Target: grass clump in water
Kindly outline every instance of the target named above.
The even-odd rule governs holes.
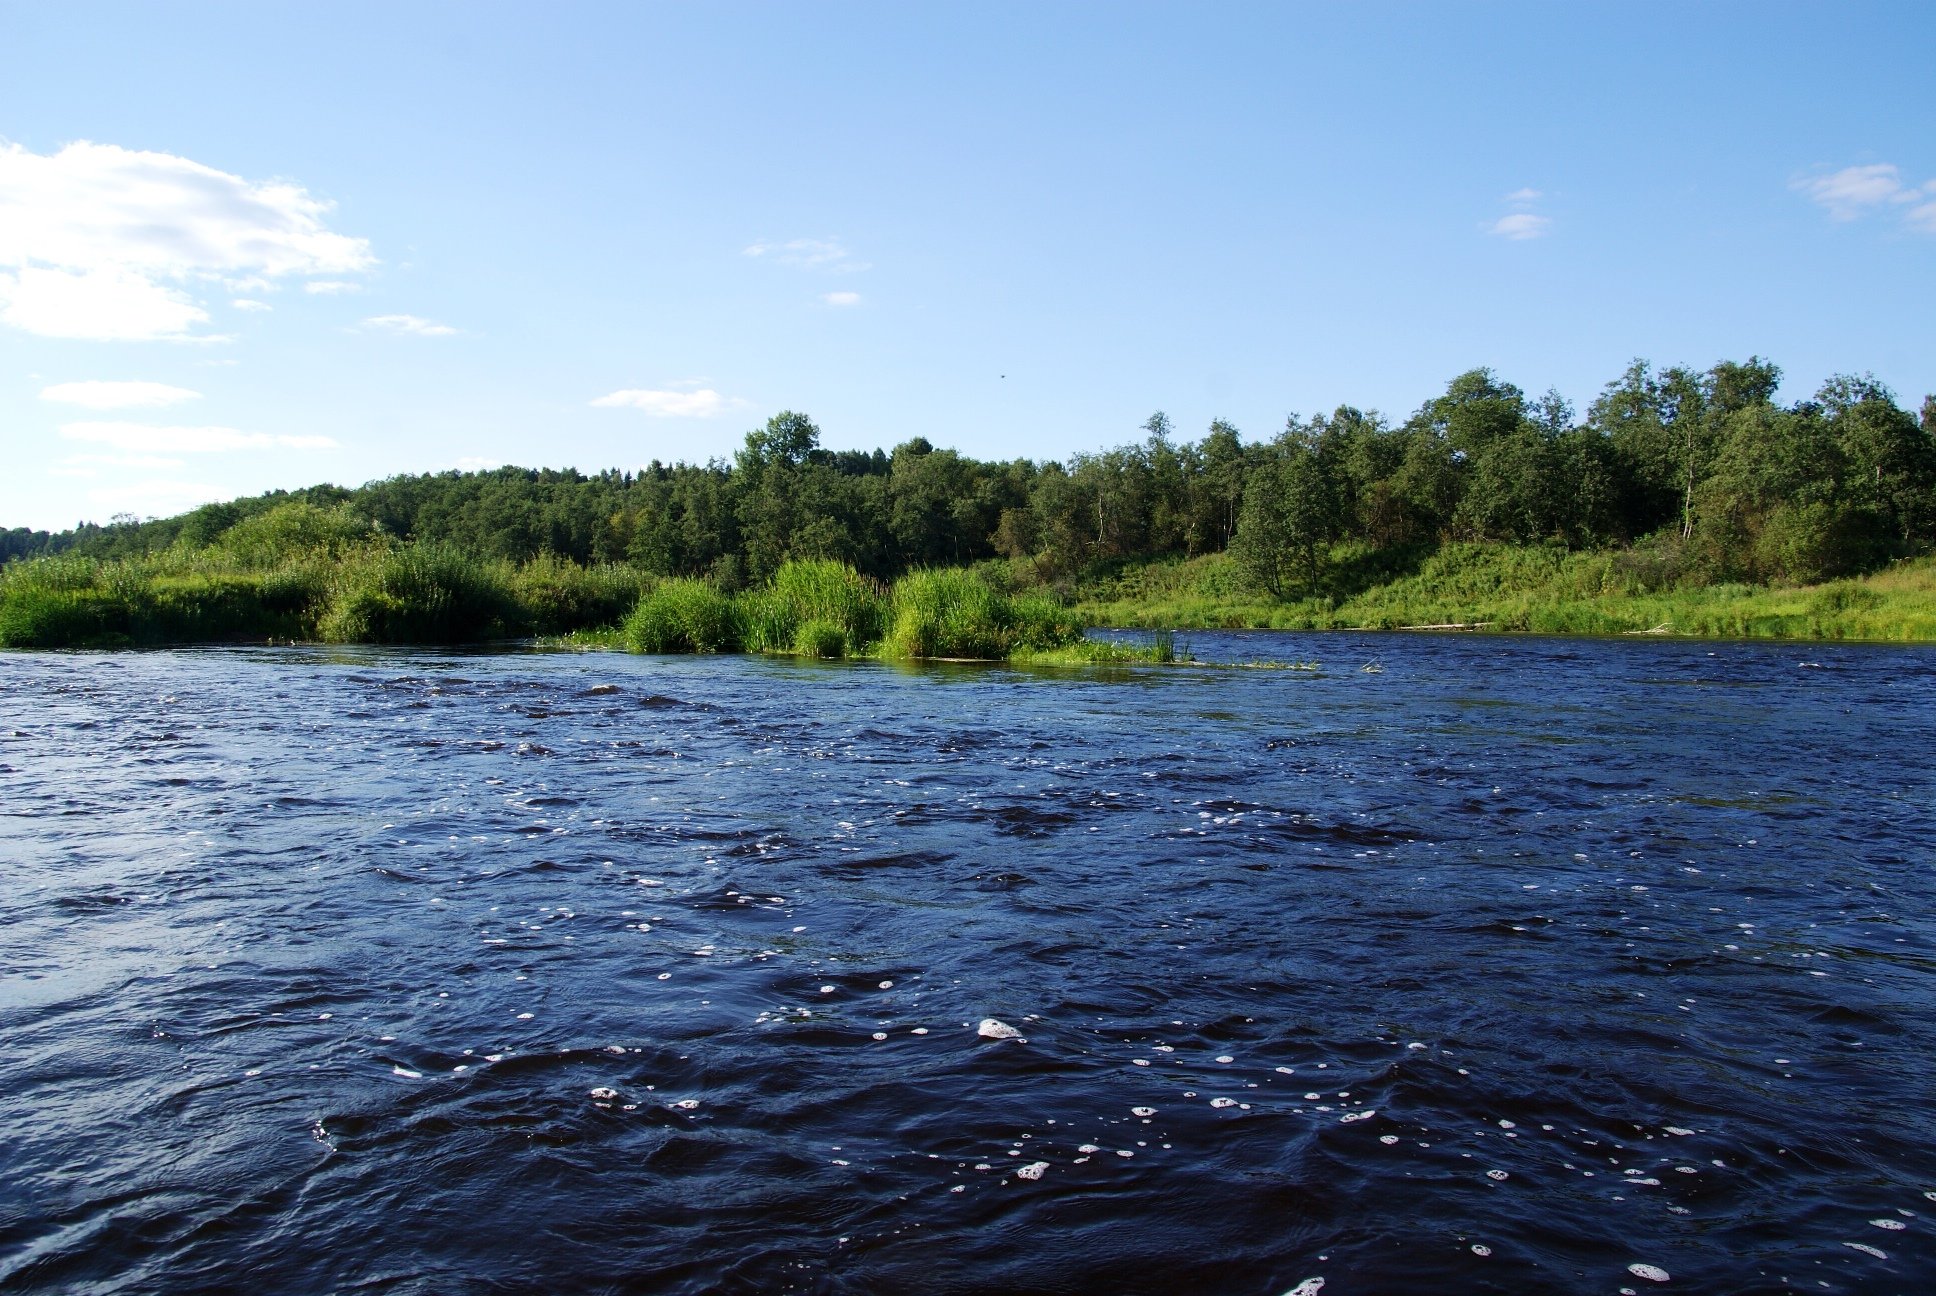
[[[740,613],[733,600],[706,581],[690,578],[666,580],[641,598],[620,629],[625,646],[635,653],[700,653],[737,651],[745,641]]]
[[[903,577],[893,589],[893,618],[881,651],[889,657],[989,660],[1007,659],[1019,651],[1041,651],[1072,646],[1082,639],[1081,624],[1071,613],[1046,597],[1013,598],[996,590],[971,570],[920,570]]]
[[[317,636],[327,642],[354,643],[448,643],[473,641],[504,636],[517,619],[516,602],[502,574],[451,545],[404,545],[372,551],[342,566],[328,608],[317,625]]]
[[[862,654],[880,642],[886,627],[888,602],[881,585],[846,564],[830,560],[792,560],[782,565],[765,587],[742,596],[739,601],[746,649],[821,657],[837,657]]]

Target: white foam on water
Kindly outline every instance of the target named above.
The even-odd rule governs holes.
[[[989,1017],[981,1020],[977,1026],[977,1034],[982,1038],[997,1040],[1018,1039],[1022,1037],[1022,1032],[1016,1028],[995,1018]]]
[[[895,983],[891,980],[884,980],[878,983],[878,988],[882,990],[887,990],[892,988]]]
[[[1015,1173],[1017,1178],[1030,1181],[1039,1180],[1050,1166],[1050,1162],[1038,1161],[1017,1168]]]
[[[1123,1158],[1131,1158],[1136,1154],[1131,1150],[1123,1149],[1116,1150],[1116,1155]]]
[[[1286,1066],[1278,1066],[1273,1069],[1277,1073],[1287,1075],[1291,1075],[1295,1074],[1294,1069]]]
[[[885,1041],[888,1037],[885,1032],[874,1032],[871,1037],[876,1041]]]
[[[405,1078],[414,1079],[418,1079],[422,1078],[421,1072],[406,1069],[400,1066],[393,1066],[393,1074]]]
[[[598,1100],[616,1100],[619,1096],[618,1092],[610,1087],[600,1086],[589,1090],[589,1097]]]
[[[1897,1231],[1907,1229],[1907,1225],[1898,1220],[1886,1218],[1879,1218],[1868,1221],[1874,1226],[1886,1230]]]
[[[1141,1117],[1149,1117],[1156,1114],[1156,1109],[1152,1107],[1142,1106],[1132,1107],[1132,1114]]]
[[[670,1105],[680,1110],[695,1110],[700,1106],[700,1102],[695,1099],[685,1099],[676,1101]]]
[[[1099,1146],[1092,1144],[1083,1144],[1078,1148],[1078,1152],[1087,1155],[1092,1155],[1101,1151]]]
[[[1664,1283],[1670,1281],[1670,1276],[1668,1272],[1660,1267],[1649,1264],[1636,1262],[1627,1266],[1628,1271],[1637,1277],[1650,1281]]]
[[[1214,1108],[1222,1109],[1237,1106],[1236,1100],[1226,1097],[1219,1097],[1210,1100],[1210,1105]]]
[[[1234,1062],[1234,1057],[1230,1055],[1220,1055],[1215,1060],[1221,1064],[1229,1064]]]
[[[1503,1170],[1493,1169],[1485,1172],[1487,1177],[1496,1181],[1504,1181],[1509,1178],[1509,1173]]]
[[[1867,1244],[1856,1242],[1844,1242],[1844,1246],[1882,1260],[1888,1259],[1887,1253],[1880,1249]]]
[[[1482,1257],[1489,1257],[1492,1253],[1491,1248],[1483,1244],[1476,1244],[1471,1245],[1470,1249],[1473,1254]]]
[[[1321,1277],[1313,1277],[1301,1281],[1297,1285],[1283,1293],[1283,1296],[1318,1296],[1325,1285],[1325,1279]]]
[[[1380,1143],[1388,1145],[1396,1145],[1399,1141],[1398,1137],[1394,1135],[1384,1135],[1379,1138]]]
[[[823,994],[830,994],[835,993],[836,989],[835,985],[823,985],[819,987],[819,992]]]

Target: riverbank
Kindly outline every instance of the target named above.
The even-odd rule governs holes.
[[[1457,544],[1443,546],[1388,579],[1321,597],[1268,600],[1246,589],[1235,564],[1225,555],[1135,567],[1079,590],[1073,609],[1088,624],[1133,628],[1329,630],[1469,629],[1473,631],[1821,640],[1936,641],[1936,558],[1904,562],[1860,578],[1787,588],[1734,584],[1648,589],[1648,578],[1628,552],[1571,552],[1547,548]]]
[[[481,560],[449,546],[357,540],[259,552],[214,546],[113,560],[65,557],[14,562],[0,569],[0,648],[151,647],[200,642],[462,643],[521,637],[650,653],[750,651],[808,656],[1068,662],[1173,660],[1176,650],[1162,633],[1134,647],[1084,638],[1089,626],[1164,632],[1240,628],[1314,630],[1468,629],[1483,632],[1936,642],[1936,558],[1903,562],[1860,578],[1796,587],[1671,584],[1631,551],[1575,552],[1555,547],[1455,544],[1405,553],[1338,553],[1322,595],[1274,599],[1256,593],[1227,554],[1126,566],[1062,587],[1038,584],[1027,561],[912,572],[889,584],[824,559],[789,561],[769,581],[733,591],[691,578],[665,578],[628,565],[583,566],[545,555],[524,563]]]

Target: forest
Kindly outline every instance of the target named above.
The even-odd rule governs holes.
[[[392,477],[353,488],[325,485],[207,505],[176,517],[0,534],[6,558],[130,563],[206,553],[260,572],[297,553],[433,546],[482,563],[627,572],[621,604],[654,579],[697,580],[725,596],[766,587],[788,562],[831,561],[883,585],[920,570],[981,566],[1000,590],[1111,604],[1134,598],[1140,571],[1223,555],[1204,570],[1252,603],[1331,608],[1396,579],[1429,584],[1454,556],[1488,549],[1600,555],[1628,594],[1737,586],[1802,586],[1872,573],[1930,552],[1936,536],[1936,397],[1913,413],[1873,377],[1835,376],[1810,398],[1778,404],[1779,368],[1758,357],[1697,370],[1636,362],[1603,389],[1582,418],[1555,392],[1535,399],[1485,368],[1462,373],[1401,423],[1351,406],[1288,421],[1268,439],[1249,439],[1221,420],[1190,441],[1159,411],[1129,444],[1051,462],[977,460],[914,435],[889,451],[828,450],[808,415],[784,411],[749,433],[734,459],[597,472],[516,468]]]
[[[834,558],[876,578],[998,557],[1027,562],[1044,585],[1067,584],[1102,565],[1230,550],[1261,588],[1280,597],[1323,582],[1334,545],[1351,540],[1377,551],[1457,540],[1560,544],[1573,549],[1641,546],[1663,580],[1805,582],[1858,573],[1929,548],[1936,519],[1936,398],[1924,399],[1919,418],[1872,378],[1836,376],[1811,398],[1783,406],[1773,400],[1781,371],[1757,357],[1700,372],[1635,363],[1594,400],[1583,421],[1555,393],[1536,400],[1483,368],[1462,374],[1401,424],[1349,406],[1288,423],[1270,439],[1248,441],[1222,420],[1189,442],[1160,411],[1147,420],[1140,441],[1058,462],[983,462],[914,436],[888,451],[827,450],[808,416],[785,411],[749,434],[733,462],[651,464],[636,472],[510,468],[395,477],[348,489],[328,485],[208,505],[174,518],[0,534],[6,558],[67,552],[105,559],[213,543],[237,523],[297,501],[398,539],[443,542],[483,557],[525,560],[544,553],[582,563],[627,563],[657,574],[706,577],[729,591],[767,578],[788,558]]]

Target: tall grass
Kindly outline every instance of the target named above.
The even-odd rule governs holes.
[[[829,560],[795,560],[782,564],[766,587],[743,594],[739,599],[747,649],[756,651],[787,652],[816,657],[840,657],[866,652],[881,641],[888,615],[888,598],[881,585],[842,563]]]
[[[745,642],[739,609],[732,598],[705,581],[694,579],[667,579],[641,598],[621,627],[625,647],[636,653],[697,653],[737,651]]]
[[[518,623],[518,610],[505,574],[449,545],[401,545],[368,551],[340,566],[327,609],[317,623],[317,637],[329,643],[452,643],[503,637]]]
[[[1067,646],[1082,638],[1081,621],[1052,600],[1042,596],[1011,597],[994,589],[974,572],[962,569],[940,569],[911,572],[893,586],[893,616],[882,648],[883,655],[903,658],[1004,659],[1019,651],[1044,650]]]

